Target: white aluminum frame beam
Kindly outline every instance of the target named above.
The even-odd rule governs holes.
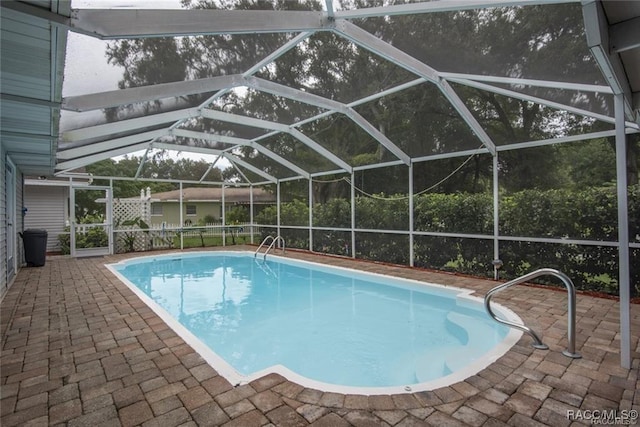
[[[631,285],[630,278],[630,255],[629,244],[630,240],[629,227],[628,185],[627,174],[627,137],[625,131],[625,103],[623,94],[616,94],[614,98],[616,123],[616,181],[618,216],[618,266],[619,272],[618,283],[619,289],[620,359],[621,367],[628,369],[632,368],[631,347],[630,292]]]
[[[140,161],[138,168],[135,175],[133,177],[138,178],[140,174],[141,174],[144,167],[148,158],[148,155],[151,149],[151,144],[145,151],[143,156]]]
[[[557,89],[608,94],[614,93],[609,86],[601,85],[596,85],[577,83],[531,79],[495,76],[471,74],[447,72],[439,72],[440,76],[450,81],[455,81],[456,79],[477,81],[478,82],[496,83],[522,86],[541,87]]]
[[[300,141],[323,156],[330,161],[339,167],[348,172],[352,172],[352,167],[341,159],[323,147],[309,137],[305,135],[297,129],[291,128],[288,133],[292,136]]]
[[[146,149],[150,144],[146,142],[100,153],[66,161],[56,164],[56,170],[67,170],[74,169],[116,156],[128,154],[132,152]]]
[[[352,19],[372,17],[427,13],[493,8],[503,7],[524,6],[543,4],[565,3],[577,2],[581,0],[439,0],[441,1],[423,2],[386,6],[363,8],[345,11],[335,11],[336,18]]]
[[[194,80],[190,80],[137,87],[63,98],[62,109],[79,112],[103,109],[142,102],[216,91],[244,85],[242,75],[225,75],[216,77]]]
[[[320,154],[333,163],[346,170],[351,170],[351,166],[329,151],[299,131],[287,125],[268,121],[209,109],[202,109],[201,113],[203,117],[216,120],[269,130],[273,130],[289,134],[296,138],[313,150]]]
[[[326,98],[310,93],[306,92],[260,78],[254,77],[247,77],[245,80],[245,85],[260,91],[318,107],[330,110],[341,110],[345,108],[345,104]]]
[[[168,129],[161,129],[159,130],[151,131],[119,138],[112,139],[107,141],[93,143],[71,148],[57,152],[57,159],[62,160],[68,160],[85,156],[100,152],[123,148],[129,146],[138,144],[145,141],[148,142],[156,138],[168,135]]]
[[[286,53],[287,52],[292,49],[312,35],[315,32],[304,32],[296,36],[257,63],[244,73],[243,72],[243,77],[247,77],[251,76],[264,67]]]
[[[615,136],[615,130],[610,130],[608,131],[603,131],[586,134],[572,135],[563,137],[547,139],[543,140],[529,141],[505,145],[497,147],[498,152],[508,151],[531,148],[562,143],[588,141],[586,140],[605,138]],[[628,133],[632,133],[631,129]]]
[[[309,179],[310,177],[310,173],[301,168],[265,147],[252,140],[213,134],[188,130],[178,129],[174,129],[171,133],[176,136],[198,139],[234,145],[235,146],[247,146],[272,159],[289,169]]]
[[[114,135],[119,133],[141,129],[157,125],[200,116],[200,114],[197,108],[188,108],[174,111],[151,115],[88,127],[63,132],[62,137],[62,142],[75,142],[103,136]]]
[[[335,13],[333,4],[333,0],[325,0],[325,4],[327,12],[327,16],[332,20],[335,15]]]
[[[217,155],[224,157],[228,160],[236,163],[272,182],[276,182],[277,178],[261,170],[224,150],[219,150],[210,148],[202,147],[184,146],[175,144],[163,143],[154,143],[153,148],[159,149],[180,151],[194,153]]]
[[[609,26],[609,40],[611,52],[618,53],[640,47],[640,17],[637,17]]]
[[[380,56],[394,64],[405,69],[434,83],[438,83],[440,78],[439,74],[436,70],[386,42],[348,21],[344,20],[340,20],[336,22],[336,32],[348,40]]]
[[[251,180],[246,176],[244,172],[235,164],[237,163],[231,162],[231,164],[234,168],[241,176],[247,183],[252,184]]]
[[[495,144],[486,132],[454,90],[446,80],[442,80],[438,86],[444,95],[471,129],[481,141],[486,148],[490,151],[493,156],[496,152],[496,146]]]
[[[587,44],[592,54],[599,66],[604,76],[612,89],[614,94],[624,94],[624,110],[626,119],[640,124],[640,114],[636,114],[633,109],[632,102],[632,92],[628,82],[625,69],[621,59],[618,54],[614,52],[610,52],[610,27],[604,11],[600,1],[592,0],[583,0],[582,9],[585,31],[587,38]]]
[[[531,148],[550,145],[573,142],[578,142],[615,136],[615,130],[603,131],[577,135],[572,135],[563,137],[517,143],[498,146],[496,148],[498,153],[508,151]],[[436,154],[412,158],[412,163],[424,162],[448,158],[463,157],[473,155],[479,155],[490,154],[485,147],[476,149],[446,153]],[[627,134],[637,133],[638,131],[629,128],[625,129]],[[362,167],[358,167],[353,170],[359,170]],[[376,167],[379,165],[371,165]]]
[[[231,162],[243,167],[264,178],[272,182],[277,183],[278,179],[258,168],[237,157],[230,154],[226,152],[222,152],[221,155]]]
[[[303,33],[296,36],[257,63],[247,71],[241,75],[242,79],[249,77],[256,72],[288,51],[296,46],[314,33],[308,32],[307,33]],[[203,102],[198,108],[204,108],[216,99],[222,96],[228,92],[231,88],[225,88],[220,90]],[[181,125],[186,119],[182,119],[175,122],[170,128],[174,129]]]
[[[350,108],[358,106],[377,99],[402,91],[415,86],[428,83],[428,81],[422,78],[417,78],[417,79],[410,81],[374,94],[368,96],[351,102],[345,105]]]
[[[103,39],[110,39],[156,37],[168,37],[198,35],[276,33],[310,31],[326,29],[330,24],[324,13],[315,11],[253,10],[186,9],[137,9],[133,11],[125,9],[74,9],[71,21],[72,30]]]
[[[195,153],[199,154],[212,155],[220,155],[224,150],[217,149],[206,147],[201,147],[185,145],[181,145],[172,143],[162,142],[154,142],[152,148],[156,149],[165,150],[169,150],[173,151]]]
[[[247,85],[261,91],[319,107],[342,113],[348,117],[364,130],[378,142],[406,164],[410,164],[410,157],[405,153],[396,145],[353,109],[346,106],[345,104],[299,90],[258,78],[251,78],[247,80]],[[298,122],[291,127],[299,127]]]
[[[241,115],[205,108],[200,110],[201,116],[205,118],[225,122],[242,125],[267,130],[273,130],[281,132],[288,132],[290,126],[288,125]]]
[[[353,121],[388,150],[402,161],[407,166],[411,164],[411,160],[409,156],[390,140],[362,116],[353,109],[350,108],[345,111],[346,116],[350,118]]]
[[[423,78],[436,84],[446,98],[450,101],[452,105],[471,129],[492,154],[495,154],[495,144],[482,127],[448,83],[441,78],[436,70],[395,47],[389,44],[368,32],[349,22],[341,19],[336,25],[336,32],[356,44]]]
[[[507,89],[470,80],[459,79],[455,78],[450,80],[457,83],[512,98],[534,103],[579,115],[589,117],[609,123],[614,123],[615,119],[609,116],[570,106],[560,103],[529,95]]]
[[[210,164],[208,168],[204,173],[200,179],[199,182],[205,181],[204,180],[210,172],[215,166],[222,156],[220,155],[218,155],[214,161],[210,163]]]
[[[169,132],[171,135],[188,138],[195,139],[199,139],[213,142],[217,143],[221,143],[235,145],[248,145],[246,144],[252,140],[224,135],[213,134],[204,132],[185,129],[179,128],[175,128]]]

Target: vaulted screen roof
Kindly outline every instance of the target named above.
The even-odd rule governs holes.
[[[104,92],[82,94],[63,98],[60,106],[76,119],[58,135],[55,172],[67,171],[119,155],[154,149],[162,149],[215,155],[232,162],[247,180],[264,182],[342,172],[385,165],[405,165],[434,158],[501,151],[578,139],[613,135],[613,93],[625,93],[628,132],[639,131],[639,5],[632,2],[509,0],[442,0],[374,6],[380,2],[337,2],[326,0],[316,4],[318,10],[301,10],[303,3],[284,2],[286,10],[274,10],[271,2],[258,3],[254,10],[194,9],[190,10],[72,9],[70,17],[41,8],[39,3],[3,2],[3,12],[48,21],[56,30],[63,29],[100,39],[137,42],[171,36],[179,52],[190,48],[211,66],[206,72],[192,66],[174,76],[158,69],[159,82]],[[571,120],[572,124],[602,122],[598,132],[581,136],[565,125],[532,140],[517,128],[509,135],[491,125],[491,114],[500,115],[499,102],[519,102],[544,108],[550,124]],[[418,115],[406,107],[408,99],[425,106]],[[516,124],[527,118],[513,119]]]

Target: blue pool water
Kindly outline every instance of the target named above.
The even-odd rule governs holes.
[[[506,339],[507,328],[491,320],[477,301],[462,297],[460,289],[431,286],[420,283],[269,256],[266,261],[247,252],[207,252],[140,258],[112,265],[114,271],[160,307],[242,376],[248,376],[281,365],[298,375],[315,381],[342,386],[361,387],[410,386],[444,377],[475,363]]]

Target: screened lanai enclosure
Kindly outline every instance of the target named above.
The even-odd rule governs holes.
[[[52,23],[67,50],[60,124],[52,173],[73,181],[89,172],[105,212],[97,221],[112,241],[103,242],[108,252],[133,233],[148,241],[151,232],[133,219],[152,216],[155,189],[147,194],[146,187],[163,183],[163,191],[178,190],[179,217],[174,226],[163,225],[153,231],[172,238],[208,227],[186,221],[186,188],[218,188],[221,194],[207,202],[221,205],[217,227],[223,244],[236,243],[239,209],[246,243],[258,244],[267,235],[282,236],[287,247],[390,263],[506,279],[543,267],[554,267],[568,274],[580,289],[607,293],[621,297],[622,365],[629,366],[628,301],[640,291],[640,98],[640,3],[621,1],[450,0],[415,2],[378,0],[222,1],[143,2],[139,8],[107,8],[104,2],[72,2],[54,13],[38,8],[38,2],[2,2],[4,16],[17,21],[28,15]],[[189,155],[207,164],[197,174],[166,175],[156,167],[157,159]],[[80,52],[98,39],[107,45],[103,66]],[[138,210],[117,221],[116,204],[133,203]],[[228,196],[239,188],[246,188],[247,203],[232,202]],[[272,204],[254,204],[257,190],[273,195]],[[110,87],[105,72],[120,72]],[[128,174],[120,167],[123,157],[129,163]],[[71,66],[83,72],[68,73]]]

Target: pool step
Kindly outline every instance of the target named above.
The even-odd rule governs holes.
[[[418,382],[425,382],[440,378],[445,375],[447,375],[452,372],[446,367],[446,360],[451,357],[454,357],[460,350],[460,346],[452,346],[440,349],[435,356],[433,354],[422,357],[416,361],[415,368],[415,376]]]
[[[468,316],[457,312],[450,312],[447,316],[447,321],[452,323],[464,329],[468,338],[466,345],[454,354],[450,355],[445,361],[445,365],[452,373],[466,366],[481,357],[492,346],[488,343],[489,337],[493,338],[495,333],[495,328],[487,322],[482,321],[475,317]]]
[[[491,346],[490,342],[496,332],[492,324],[471,316],[456,312],[447,313],[447,329],[458,338],[461,344],[442,348],[436,355],[430,354],[420,358],[416,362],[415,371],[418,382],[424,382],[432,380],[459,370],[474,362],[489,350]]]

